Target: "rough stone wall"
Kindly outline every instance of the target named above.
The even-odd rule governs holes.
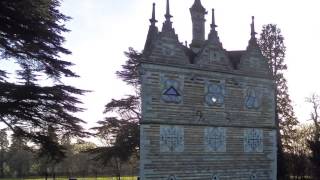
[[[252,70],[251,74],[245,69],[225,71],[209,71],[210,67],[202,67],[196,64],[174,65],[167,62],[165,64],[145,61],[141,64],[142,94],[142,111],[143,119],[141,123],[141,137],[140,178],[144,180],[165,180],[170,179],[185,180],[238,179],[247,180],[251,179],[268,180],[275,180],[276,166],[276,149],[274,115],[274,85],[272,80],[263,72]],[[171,98],[172,94],[176,94],[178,98]],[[243,61],[247,64],[254,60]],[[265,65],[258,65],[258,70]]]

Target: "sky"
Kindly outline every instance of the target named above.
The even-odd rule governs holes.
[[[157,25],[160,30],[164,19],[166,0],[64,0],[61,5],[61,12],[73,18],[65,24],[72,31],[64,35],[66,39],[65,46],[74,53],[63,58],[77,64],[71,68],[82,77],[75,79],[64,79],[66,83],[84,89],[93,91],[80,98],[85,103],[81,106],[88,110],[77,115],[87,122],[86,128],[94,126],[97,121],[102,120],[104,107],[112,98],[119,99],[125,95],[133,93],[132,89],[115,76],[115,71],[121,70],[121,66],[127,60],[123,53],[130,47],[140,51],[143,49],[147,34],[152,7],[152,3],[156,2],[156,13]],[[294,110],[300,122],[307,122],[312,107],[305,102],[305,98],[313,93],[320,93],[320,72],[319,68],[320,62],[319,54],[320,30],[320,14],[318,0],[219,0],[201,0],[202,4],[208,11],[206,26],[206,33],[208,33],[211,22],[211,9],[214,8],[218,34],[225,50],[245,50],[250,36],[250,30],[251,16],[255,16],[256,33],[260,34],[262,26],[270,23],[277,24],[284,36],[287,49],[285,61],[289,65],[285,75],[288,81],[289,93],[293,102]],[[194,0],[170,0],[170,5],[173,25],[179,37],[180,42],[191,42],[192,36],[191,19],[189,9],[192,5]]]

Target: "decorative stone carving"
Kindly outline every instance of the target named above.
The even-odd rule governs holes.
[[[167,180],[176,180],[176,177],[174,175],[170,175]]]
[[[162,47],[162,54],[166,56],[173,56],[175,53],[174,47],[175,48],[173,44],[163,44]]]
[[[174,103],[178,104],[182,102],[182,90],[181,86],[182,86],[180,82],[176,80],[170,79],[168,79],[162,82],[162,94],[161,98],[164,102],[169,103]]]
[[[245,100],[245,104],[246,108],[251,109],[258,109],[260,106],[260,94],[256,89],[252,88],[248,88],[246,94]]]
[[[220,180],[219,176],[216,174],[214,174],[211,179],[212,180]]]
[[[229,83],[235,86],[239,86],[240,85],[239,81],[235,78],[229,78],[225,81],[227,81],[227,83]]]
[[[206,87],[205,93],[206,93],[205,97],[205,101],[207,105],[212,106],[217,106],[221,107],[224,103],[225,89],[224,84],[216,83],[209,83],[211,84],[207,84]]]
[[[164,126],[160,126],[160,152],[183,152],[184,150],[184,130],[182,127],[174,126],[166,126],[162,125]]]
[[[217,60],[217,54],[216,50],[212,50],[209,52],[210,62],[213,62]]]
[[[257,174],[256,173],[252,173],[250,176],[250,180],[257,180]]]
[[[221,127],[217,127],[213,128],[214,127],[208,127],[210,128],[205,128],[204,137],[204,143],[206,151],[213,152],[226,152],[226,129]]]
[[[245,129],[244,134],[244,151],[247,152],[263,152],[263,130],[261,129],[255,129],[251,128],[253,129]]]
[[[202,122],[206,120],[202,111],[201,110],[197,110],[195,115],[196,117],[196,121],[198,122]]]

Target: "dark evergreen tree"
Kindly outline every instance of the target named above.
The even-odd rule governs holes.
[[[100,161],[103,165],[108,165],[112,167],[116,176],[120,179],[121,173],[121,164],[129,160],[129,159],[133,154],[138,152],[139,144],[139,121],[141,120],[140,101],[140,95],[130,95],[120,100],[112,99],[105,107],[105,111],[106,117],[103,121],[99,121],[97,127],[93,128],[96,132],[96,135],[101,138],[106,142],[106,146],[93,149],[89,152],[95,154],[95,159]],[[122,66],[122,70],[115,73],[119,76],[118,77],[138,91],[140,83],[139,78],[138,66],[142,55],[138,52],[131,48],[129,48],[129,52],[124,52],[128,59],[125,65]],[[114,113],[118,113],[115,118]]]
[[[299,123],[294,113],[291,100],[288,91],[287,82],[283,74],[287,67],[284,61],[286,48],[284,44],[284,38],[281,33],[281,30],[274,24],[269,24],[263,26],[259,41],[258,42],[260,47],[263,54],[267,59],[271,70],[272,70],[273,76],[276,83],[276,87],[275,98],[276,102],[275,117],[277,129],[278,149],[278,179],[284,179],[288,178],[286,170],[286,165],[284,157],[284,150],[290,151],[292,142],[291,136],[295,133],[295,126]]]
[[[58,154],[63,152],[59,145],[53,141],[47,133],[47,126],[49,123],[56,133],[67,133],[73,136],[82,137],[86,135],[83,131],[81,124],[82,120],[74,116],[74,113],[84,110],[77,106],[81,103],[76,96],[84,94],[86,91],[70,86],[66,85],[61,82],[61,77],[79,77],[68,68],[73,64],[62,59],[60,55],[67,55],[72,53],[62,46],[65,40],[61,33],[68,32],[64,24],[70,18],[59,11],[60,0],[23,0],[19,1],[5,0],[0,0],[0,62],[9,61],[20,65],[20,69],[17,73],[19,80],[8,81],[8,79],[5,67],[1,66],[0,75],[0,121],[9,127],[17,137],[22,137],[41,145],[41,147],[59,151]],[[51,82],[49,86],[43,86],[39,81],[39,75]]]

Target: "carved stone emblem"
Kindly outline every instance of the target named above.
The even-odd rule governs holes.
[[[250,176],[250,180],[257,180],[257,174],[256,173],[252,173]]]
[[[226,129],[221,127],[217,127],[213,128],[214,127],[208,127],[210,128],[205,128],[204,137],[204,143],[206,151],[213,152],[226,152]]]
[[[260,98],[259,93],[256,89],[252,88],[248,88],[246,94],[245,100],[245,104],[246,108],[251,109],[258,109],[260,106]]]
[[[214,50],[213,50],[209,52],[210,62],[213,62],[217,60],[217,52]]]
[[[197,123],[198,122],[202,122],[206,120],[202,111],[201,110],[197,110],[195,114],[196,118]]]
[[[211,179],[212,180],[220,180],[219,176],[216,174],[214,174]]]
[[[174,126],[160,126],[160,152],[183,152],[184,150],[184,130],[182,127]]]
[[[174,45],[172,44],[163,44],[162,50],[162,54],[166,56],[173,56],[175,54]]]
[[[245,129],[244,134],[244,151],[247,152],[263,152],[263,130],[261,129],[255,129],[251,128],[253,129]]]
[[[219,107],[223,105],[224,104],[225,88],[223,84],[215,83],[213,84],[207,84],[206,86],[206,90],[205,101],[207,105],[212,106],[219,106]]]
[[[164,81],[162,85],[163,89],[162,90],[162,94],[161,98],[164,102],[169,103],[174,103],[178,104],[182,102],[182,96],[181,87],[181,83],[179,81],[170,79],[168,79]]]
[[[176,177],[174,175],[170,175],[167,180],[176,180]]]

